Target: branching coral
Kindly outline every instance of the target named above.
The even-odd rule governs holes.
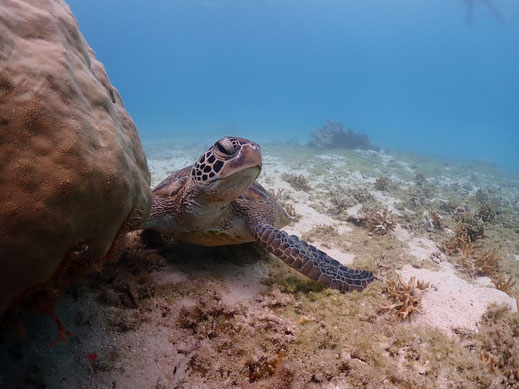
[[[492,373],[496,375],[496,386],[492,387],[515,388],[519,383],[519,314],[510,312],[509,308],[505,306],[491,306],[481,319],[478,331],[471,343],[471,347],[477,347],[480,351],[479,355],[482,362]]]
[[[385,208],[382,209],[375,209],[368,212],[367,215],[366,221],[365,223],[369,231],[377,235],[384,235],[391,231],[395,230],[396,224],[392,212]]]
[[[378,208],[366,205],[365,204],[355,216],[349,216],[347,220],[355,224],[364,226],[372,233],[378,235],[384,235],[395,229],[396,225],[392,212],[385,208]]]
[[[369,202],[374,200],[374,198],[370,191],[365,188],[359,187],[355,188],[353,188],[348,191],[349,195],[353,197],[358,203],[362,203]]]
[[[432,208],[425,212],[424,213],[423,217],[425,226],[428,231],[431,231],[435,229],[442,231],[444,229],[444,225],[440,215]]]
[[[426,179],[424,174],[422,173],[417,173],[415,176],[415,182],[417,186],[422,186],[426,183]]]
[[[467,212],[459,214],[456,218],[458,221],[454,231],[454,235],[450,238],[443,242],[440,248],[443,252],[449,255],[453,255],[464,249],[466,245],[470,244],[479,239],[484,237],[484,227],[480,220],[475,218],[475,217]]]
[[[464,212],[457,216],[456,218],[458,222],[456,229],[456,235],[461,236],[462,234],[466,236],[470,242],[475,242],[475,241],[484,237],[484,226],[480,219],[475,216],[469,212]]]
[[[513,276],[509,275],[507,278],[501,273],[496,273],[491,277],[491,281],[497,289],[502,291],[513,297],[514,295],[514,291],[513,289],[516,284],[516,280],[513,279]]]
[[[281,177],[284,181],[288,182],[295,190],[307,192],[311,190],[311,187],[307,180],[303,175],[299,175],[283,173]]]
[[[466,272],[471,276],[496,276],[500,270],[499,265],[500,258],[495,249],[475,249],[472,243],[465,243],[462,248],[462,252],[458,260]]]
[[[346,213],[347,209],[360,203],[365,203],[370,202],[374,200],[374,198],[370,191],[365,188],[360,187],[350,188],[346,189],[339,187],[331,193],[330,205],[327,209],[329,213],[333,216],[339,216]]]
[[[401,321],[408,317],[410,322],[413,315],[422,311],[422,306],[421,302],[423,291],[431,286],[429,283],[421,280],[416,281],[416,277],[411,277],[407,284],[406,284],[398,274],[397,280],[388,280],[384,293],[388,296],[388,301],[385,303],[380,305],[380,309],[390,312],[394,311],[397,318]]]
[[[292,204],[287,201],[290,200],[290,195],[283,189],[278,189],[272,190],[272,189],[268,191],[274,199],[283,207],[289,216],[297,220],[301,218],[301,215],[297,214],[296,210]]]
[[[484,222],[492,223],[495,221],[496,217],[496,211],[494,206],[488,202],[485,202],[480,205],[476,214],[478,218],[479,218]]]
[[[391,179],[389,177],[385,176],[380,176],[375,182],[375,188],[378,190],[383,191],[387,191],[392,183]]]
[[[254,382],[265,377],[271,376],[275,374],[279,366],[283,360],[286,356],[286,350],[281,349],[277,356],[273,358],[267,359],[261,359],[254,361],[250,361],[246,364],[249,370],[249,378],[250,382]]]

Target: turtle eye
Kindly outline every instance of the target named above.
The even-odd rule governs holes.
[[[226,149],[225,148],[221,143],[217,142],[215,144],[218,150],[222,153],[227,155],[231,155],[231,153]]]

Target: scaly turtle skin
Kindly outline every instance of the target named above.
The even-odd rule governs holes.
[[[143,228],[150,229],[179,241],[183,241],[206,246],[226,245],[257,241],[263,248],[306,276],[328,287],[344,291],[361,290],[375,278],[370,271],[349,269],[322,251],[293,235],[289,235],[279,229],[288,224],[290,217],[277,201],[259,184],[255,181],[261,170],[262,164],[260,147],[255,143],[245,139],[233,137],[224,137],[218,141],[205,152],[194,165],[189,166],[174,173],[161,182],[153,191],[154,198],[151,213]]]

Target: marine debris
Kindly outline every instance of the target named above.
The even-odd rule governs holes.
[[[372,150],[379,151],[379,147],[371,144],[367,135],[356,133],[350,129],[345,130],[341,122],[329,121],[320,129],[312,129],[311,135],[312,139],[308,143],[309,146],[321,149],[335,149],[339,148],[350,149]]]
[[[312,189],[308,181],[305,176],[300,174],[300,175],[285,173],[283,173],[281,177],[282,179],[291,185],[291,187],[295,189],[295,190],[308,192]]]
[[[416,277],[411,277],[407,284],[403,281],[400,275],[398,275],[396,280],[389,280],[384,291],[388,299],[386,303],[381,304],[379,308],[388,312],[394,312],[398,320],[401,321],[407,318],[411,321],[414,314],[422,312],[422,304],[421,302],[423,291],[430,287],[430,283],[420,280],[416,281]]]

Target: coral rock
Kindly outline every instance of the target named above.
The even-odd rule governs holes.
[[[345,130],[342,123],[333,121],[330,121],[320,129],[313,129],[311,133],[312,138],[309,143],[310,146],[316,147],[322,149],[330,149],[339,148],[372,150],[379,151],[378,147],[371,144],[367,135],[356,133],[349,129]]]
[[[2,0],[0,7],[0,314],[21,294],[56,277],[66,262],[87,260],[94,264],[114,250],[116,237],[139,226],[142,220],[147,217],[151,203],[150,176],[142,146],[134,124],[124,107],[118,92],[110,83],[105,70],[79,31],[77,23],[68,6],[62,0]]]

